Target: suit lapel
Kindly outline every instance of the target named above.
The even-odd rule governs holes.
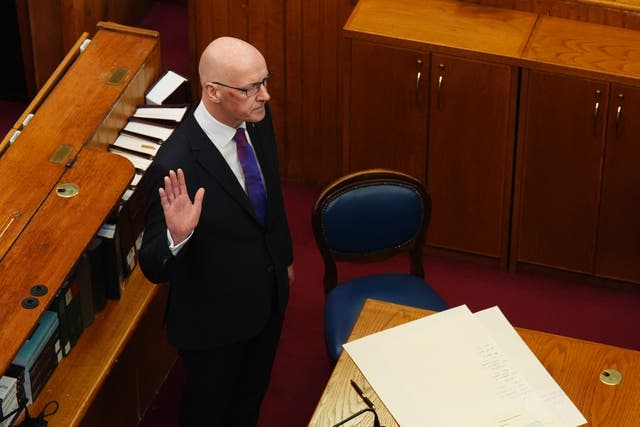
[[[206,177],[213,179],[235,200],[248,212],[255,217],[255,215],[249,199],[244,191],[222,155],[209,139],[194,119],[193,122],[195,129],[193,133],[194,137],[190,139],[194,158],[197,163],[201,166],[203,181],[207,181]]]

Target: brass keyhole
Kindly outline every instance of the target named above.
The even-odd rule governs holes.
[[[66,198],[70,198],[76,196],[79,192],[79,186],[73,183],[64,183],[59,185],[58,185],[56,189],[56,194],[60,197]]]
[[[614,369],[606,369],[600,373],[600,381],[608,385],[616,385],[622,382],[623,378],[622,373]]]

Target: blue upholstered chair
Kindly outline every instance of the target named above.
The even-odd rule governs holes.
[[[331,362],[336,362],[366,299],[370,298],[439,311],[448,308],[444,300],[425,282],[422,260],[422,252],[431,212],[431,198],[419,181],[410,176],[389,170],[373,169],[355,173],[339,179],[328,186],[319,197],[313,209],[312,217],[314,236],[324,261],[324,287],[326,298],[324,309],[325,342]],[[342,282],[338,281],[337,263],[372,263],[381,261],[402,253],[409,253],[408,272],[397,272],[366,275]]]

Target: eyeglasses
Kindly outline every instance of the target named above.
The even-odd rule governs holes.
[[[373,413],[374,418],[373,423],[373,427],[385,427],[381,425],[381,424],[377,414],[375,410],[375,406],[371,400],[365,396],[362,390],[352,379],[350,382],[353,388],[359,396],[368,407],[361,410],[353,414],[334,425],[331,427],[338,427],[343,425],[357,417],[367,412]]]
[[[373,413],[374,417],[373,423],[373,427],[383,427],[380,422],[377,414],[375,410],[371,408],[365,408],[344,419],[336,424],[335,424],[331,427],[337,427],[341,426],[354,419],[367,412],[369,412]]]
[[[243,92],[247,97],[251,97],[256,96],[262,86],[267,87],[267,81],[272,77],[272,73],[269,73],[266,77],[259,82],[252,83],[249,85],[243,88],[232,86],[224,83],[213,81],[212,84],[216,84],[228,88]]]

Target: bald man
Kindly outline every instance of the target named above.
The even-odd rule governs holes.
[[[167,283],[170,288],[166,317],[166,326],[169,342],[176,347],[185,367],[186,379],[181,405],[180,426],[256,426],[260,406],[267,389],[293,277],[293,250],[280,185],[275,139],[268,104],[270,96],[266,87],[270,74],[263,56],[255,47],[237,38],[223,37],[212,41],[200,56],[199,73],[202,90],[201,100],[191,114],[161,146],[145,177],[153,190],[149,196],[145,229],[138,259],[143,272],[152,283]],[[257,158],[257,168],[247,169],[246,158]]]

